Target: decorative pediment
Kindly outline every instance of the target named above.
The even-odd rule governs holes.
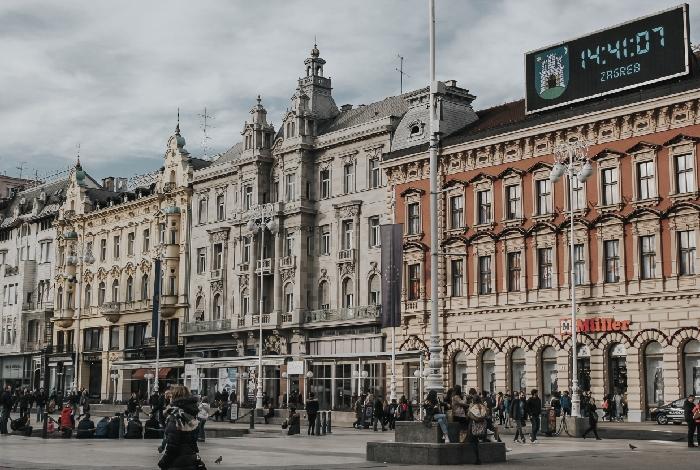
[[[128,262],[124,269],[124,270],[128,275],[133,276],[136,272],[136,268],[133,263],[129,262]]]
[[[410,187],[401,192],[400,195],[402,197],[406,197],[411,195],[415,195],[422,196],[426,193],[426,191],[418,188]]]
[[[360,212],[362,201],[350,201],[343,204],[334,204],[334,208],[336,212],[337,217],[342,218],[340,219],[354,218],[358,216]]]
[[[349,276],[354,275],[355,271],[355,263],[351,262],[347,262],[349,263],[343,263],[339,265],[339,274],[341,278],[345,276]]]
[[[112,277],[117,278],[119,277],[121,273],[121,269],[119,266],[115,265],[113,265],[110,270],[109,273]]]
[[[519,169],[512,167],[508,167],[503,171],[499,174],[497,176],[498,179],[503,179],[509,177],[522,177],[525,173],[525,172]]]
[[[608,148],[604,148],[596,154],[589,158],[593,161],[610,157],[624,157],[625,153],[615,150]]]
[[[413,241],[410,241],[403,244],[403,248],[404,252],[408,251],[412,251],[419,250],[423,252],[428,252],[430,248],[426,245],[422,243]]]
[[[492,182],[496,179],[495,178],[494,176],[483,173],[479,173],[468,181],[468,183],[472,184],[476,184],[480,182]]]
[[[150,272],[151,266],[151,262],[145,259],[144,259],[139,263],[139,267],[141,271],[141,272],[146,273]]]
[[[443,189],[456,188],[465,188],[468,184],[468,182],[463,180],[455,179],[451,179],[447,181],[443,184]]]
[[[663,144],[665,146],[670,146],[682,144],[687,143],[695,143],[700,142],[700,137],[691,136],[684,134],[679,134],[674,137]]]
[[[528,167],[527,173],[533,173],[539,171],[551,171],[553,164],[542,162],[544,161],[539,161],[529,168]]]
[[[643,141],[641,141],[636,144],[628,149],[626,153],[635,153],[649,151],[655,151],[661,148],[661,145],[651,143]]]
[[[211,290],[213,294],[219,293],[223,292],[223,280],[217,280],[211,282]]]
[[[97,273],[97,279],[101,281],[107,280],[106,279],[108,274],[106,270],[102,267],[99,267]]]

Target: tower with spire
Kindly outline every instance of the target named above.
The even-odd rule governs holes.
[[[335,116],[340,113],[337,106],[334,101],[331,93],[332,87],[330,78],[324,76],[323,68],[326,61],[320,57],[320,51],[315,43],[310,55],[305,61],[306,75],[299,79],[297,95],[301,96],[303,94],[308,98],[310,111],[315,115],[317,119],[327,119]]]

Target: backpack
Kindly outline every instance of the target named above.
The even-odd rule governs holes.
[[[700,406],[696,406],[693,411],[693,413],[692,418],[697,421],[698,420],[700,420]]]

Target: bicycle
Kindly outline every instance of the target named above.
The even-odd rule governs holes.
[[[555,436],[559,436],[562,432],[562,431],[566,433],[567,436],[572,437],[574,437],[569,433],[568,426],[566,420],[566,413],[562,413],[561,418],[559,421],[559,425],[557,429],[554,434]]]

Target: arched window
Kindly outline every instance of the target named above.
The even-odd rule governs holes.
[[[608,393],[624,395],[627,390],[627,376],[626,353],[626,348],[621,343],[614,343],[608,348]],[[620,412],[620,417],[622,416]]]
[[[511,389],[514,391],[526,391],[527,384],[525,378],[525,351],[521,348],[516,348],[512,350],[510,357],[511,383]]]
[[[541,362],[543,399],[545,403],[549,403],[552,397],[558,390],[557,354],[555,349],[551,346],[546,346],[541,353]]]
[[[134,299],[133,298],[133,278],[134,277],[130,276],[127,278],[126,291],[126,301],[131,303]]]
[[[294,302],[293,283],[287,283],[284,287],[285,309],[285,313],[289,313],[293,312],[294,308]]]
[[[218,320],[222,318],[222,303],[221,294],[216,294],[214,295],[213,300],[213,320]]]
[[[119,280],[115,279],[112,284],[111,297],[111,301],[114,302],[118,302],[119,300]]]
[[[370,277],[369,281],[368,290],[369,294],[368,305],[381,305],[381,281],[379,275],[374,274]]]
[[[106,287],[104,282],[100,282],[98,286],[98,306],[102,306],[104,304],[106,295]]]
[[[343,296],[343,308],[350,308],[354,306],[354,287],[352,279],[346,278],[343,282],[342,288]]]
[[[644,369],[646,386],[645,389],[647,410],[664,404],[664,387],[663,364],[663,352],[661,344],[653,340],[644,347]]]
[[[461,385],[463,392],[467,387],[467,366],[466,361],[467,355],[462,351],[460,351],[455,354],[452,364],[453,376],[453,385]]]
[[[481,360],[481,370],[482,374],[481,381],[481,390],[491,393],[495,393],[495,353],[491,349],[487,349],[482,353]]]
[[[245,316],[250,314],[251,313],[250,308],[250,303],[249,292],[247,288],[241,292],[241,316]]]
[[[330,304],[329,283],[326,281],[320,281],[318,288],[318,309],[322,310],[330,308]]]
[[[577,372],[579,384],[579,388],[582,392],[586,391],[590,391],[591,382],[590,378],[591,364],[590,350],[588,346],[579,343],[577,357]]]
[[[141,286],[141,299],[146,301],[149,297],[149,278],[147,274],[142,275]]]
[[[699,397],[700,393],[700,341],[696,340],[692,340],[685,344],[683,352],[684,371],[685,379],[685,397],[692,393]]]
[[[63,288],[61,287],[59,287],[57,292],[57,296],[56,301],[57,309],[60,310],[63,308]]]
[[[91,284],[87,283],[84,290],[84,307],[90,307],[91,305]]]

